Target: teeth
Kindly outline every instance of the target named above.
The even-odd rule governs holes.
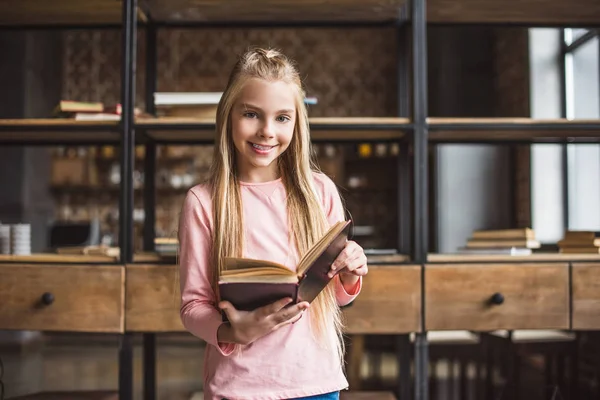
[[[262,150],[269,150],[273,147],[271,146],[263,146],[252,143],[252,146],[257,149]]]

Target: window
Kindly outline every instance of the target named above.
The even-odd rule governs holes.
[[[559,29],[535,28],[530,30],[530,45],[531,117],[537,118],[600,119],[600,41],[597,31],[582,29]],[[536,232],[536,236],[542,243],[553,244],[562,238],[565,229],[580,230],[600,230],[600,144],[579,144],[555,145],[537,144],[532,146],[531,167],[532,226]]]
[[[565,29],[564,33],[565,45],[565,116],[569,119],[600,119],[600,67],[599,62],[600,40],[595,32],[582,29]],[[600,230],[600,144],[567,144],[567,190],[568,196],[567,225],[568,229],[577,230]]]

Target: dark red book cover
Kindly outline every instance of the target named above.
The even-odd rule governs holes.
[[[219,283],[220,298],[230,302],[238,310],[250,311],[272,303],[285,297],[291,297],[294,303],[302,301],[312,302],[331,280],[328,275],[333,262],[344,248],[347,240],[350,224],[348,220],[344,228],[331,243],[316,259],[297,283],[238,282]]]

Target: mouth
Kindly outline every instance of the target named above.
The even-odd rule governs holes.
[[[269,154],[276,146],[265,145],[261,145],[250,142],[249,143],[250,147],[254,150],[253,151],[257,153],[262,155]]]

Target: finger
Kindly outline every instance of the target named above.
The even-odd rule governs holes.
[[[237,316],[237,310],[230,302],[226,301],[220,301],[218,305],[221,310],[225,312],[229,321],[235,320]]]
[[[344,263],[335,270],[329,271],[328,275],[331,279],[336,273],[345,272],[351,272],[362,265],[366,263],[366,257],[362,252],[353,253],[349,258],[344,261]]]
[[[353,271],[354,274],[358,276],[363,276],[367,275],[368,271],[368,267],[365,263],[364,265],[362,265],[358,268]]]
[[[287,297],[276,301],[268,305],[262,307],[256,310],[263,318],[265,318],[280,311],[293,301],[293,298]]]
[[[279,311],[271,316],[272,322],[276,325],[289,321],[308,308],[309,308],[309,302],[301,302],[294,305],[283,309]]]
[[[280,329],[281,327],[296,323],[299,320],[303,317],[304,313],[304,311],[302,311],[296,316],[288,320],[283,322],[276,325],[272,328],[273,331],[276,330]]]
[[[362,248],[354,241],[347,241],[346,245],[342,251],[334,261],[332,264],[331,271],[341,270],[346,262],[362,252]]]

